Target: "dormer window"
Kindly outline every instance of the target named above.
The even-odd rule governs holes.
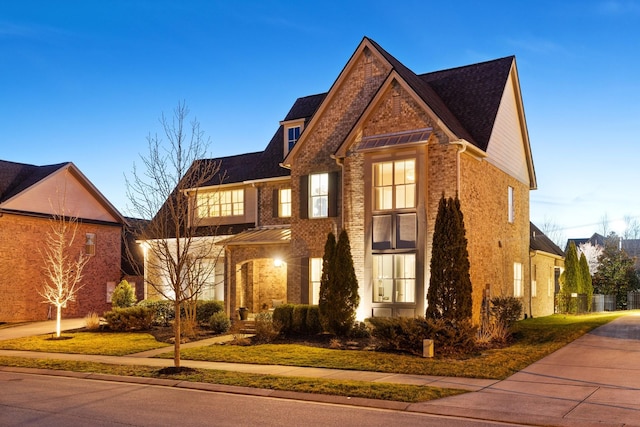
[[[296,119],[279,122],[283,127],[283,157],[286,157],[293,148],[298,141],[304,129],[305,121],[304,119]]]
[[[287,143],[288,151],[290,151],[298,140],[300,136],[301,128],[300,126],[294,126],[296,127],[291,127],[287,129]]]

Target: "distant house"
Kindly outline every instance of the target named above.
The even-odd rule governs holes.
[[[255,313],[282,302],[317,304],[326,234],[348,231],[359,286],[360,304],[356,312],[359,319],[374,316],[417,316],[425,314],[433,233],[438,203],[442,195],[460,198],[467,234],[473,289],[473,319],[479,321],[483,296],[515,296],[530,304],[534,313],[551,310],[546,302],[533,310],[530,243],[529,192],[537,187],[515,57],[510,57],[423,74],[416,74],[366,36],[354,51],[328,92],[297,99],[282,121],[264,151],[195,162],[193,171],[203,162],[218,162],[223,175],[192,192],[194,214],[218,226],[218,235],[209,237],[224,249],[224,259],[218,265],[219,285],[212,282],[213,295],[224,299],[229,314],[244,306]],[[541,272],[537,274],[535,297],[540,295]],[[533,248],[540,260],[548,255]]]
[[[81,317],[92,311],[100,314],[110,308],[108,290],[112,290],[121,277],[121,232],[125,220],[120,214],[80,171],[73,163],[40,166],[0,161],[0,299],[0,321],[44,320],[51,317],[51,306],[44,303],[38,292],[45,282],[44,265],[41,253],[47,233],[50,229],[50,218],[57,213],[61,203],[71,216],[77,217],[79,226],[75,245],[78,252],[83,251],[91,257],[84,270],[83,287],[79,292],[76,300],[63,309],[63,317]]]
[[[525,313],[531,316],[536,317],[548,315],[554,313],[555,301],[555,295],[559,292],[560,288],[559,278],[564,268],[564,261],[565,253],[537,227],[531,222],[530,239],[531,283],[529,288],[529,292],[525,297],[523,303]]]
[[[618,248],[624,251],[628,256],[634,260],[635,269],[640,271],[640,239],[626,239],[622,236],[618,236]],[[578,250],[580,250],[580,246],[586,243],[588,243],[596,247],[604,248],[606,239],[606,237],[598,233],[594,233],[590,238],[574,238],[568,239],[565,248],[565,254],[568,249],[571,242],[573,242]]]

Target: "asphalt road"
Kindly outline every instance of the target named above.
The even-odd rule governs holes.
[[[0,372],[0,426],[96,426],[284,426],[387,426],[391,425],[461,427],[510,426],[521,425],[433,415],[289,400],[134,384],[8,372]]]

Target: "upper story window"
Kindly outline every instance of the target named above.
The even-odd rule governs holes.
[[[299,126],[294,126],[296,127],[291,127],[287,129],[287,141],[288,151],[290,151],[298,140],[300,136],[301,131],[301,127]]]
[[[208,192],[198,193],[197,200],[198,215],[200,218],[244,215],[244,190],[239,189],[235,190],[223,190],[212,192]]]
[[[377,163],[373,164],[374,172],[374,210],[387,210],[411,208],[415,208],[416,203],[415,166],[415,159],[401,160]]]
[[[96,237],[95,233],[86,233],[85,238],[85,255],[89,255],[90,256],[95,255],[96,249]]]
[[[508,222],[513,224],[515,217],[514,194],[514,188],[510,186],[508,186]]]
[[[283,189],[278,189],[278,217],[290,217],[292,212],[291,207],[292,207],[291,200],[291,188],[287,188]]]
[[[328,217],[329,193],[329,173],[321,173],[319,174],[313,174],[309,175],[309,201],[310,205],[309,214],[310,218],[324,218]]]

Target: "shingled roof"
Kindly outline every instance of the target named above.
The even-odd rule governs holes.
[[[565,255],[561,248],[559,247],[550,239],[536,226],[532,223],[530,223],[530,250],[544,252],[559,256],[560,257],[564,257]]]
[[[290,170],[280,166],[283,156],[284,127],[280,125],[264,151],[218,158],[200,160],[206,162],[219,162],[220,172],[205,185],[215,185],[278,177],[285,177],[290,175]],[[314,95],[298,98],[287,114],[284,121],[300,119],[309,119],[319,107],[327,93]]]
[[[395,71],[454,133],[482,150],[486,152],[504,90],[515,56],[510,56],[486,62],[417,75],[371,39],[364,37],[386,59]],[[290,171],[280,166],[283,156],[283,128],[281,124],[264,151],[233,156],[201,160],[220,162],[220,171],[225,174],[223,180],[220,175],[210,181],[208,185],[216,185],[285,176],[290,176]],[[284,122],[299,119],[310,119],[318,109],[326,97],[327,92],[298,98],[285,117]]]
[[[51,165],[38,166],[34,165],[10,162],[0,160],[0,203],[4,202],[32,186],[58,170],[69,164],[63,163]]]

